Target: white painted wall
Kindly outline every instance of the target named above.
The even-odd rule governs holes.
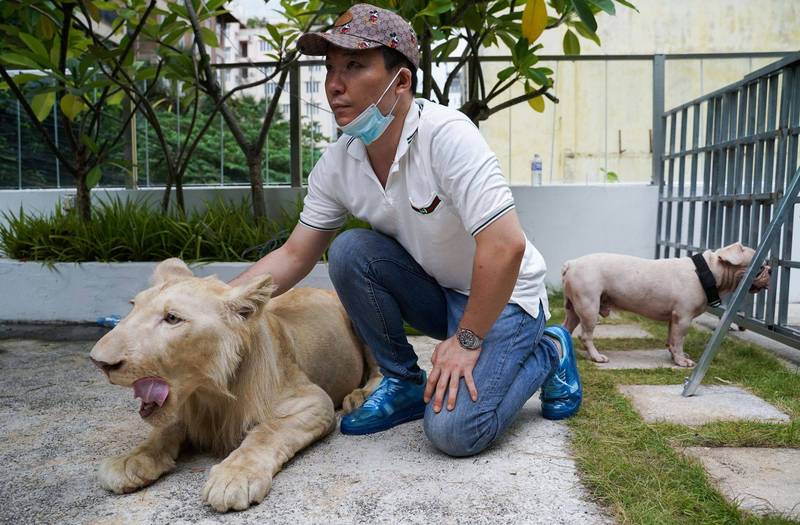
[[[565,261],[588,253],[609,252],[652,258],[654,253],[657,201],[657,188],[646,184],[609,184],[596,186],[574,185],[530,187],[512,187],[520,219],[527,236],[544,256],[548,268],[547,283],[551,289],[560,289],[560,268]],[[37,264],[0,260],[0,320],[40,320],[90,321],[99,316],[127,312],[127,300],[146,286],[155,263],[124,263],[120,265],[93,263],[56,265],[56,272]],[[0,192],[0,211],[17,211],[22,200],[26,210],[50,210],[60,196],[56,189],[24,192]],[[223,189],[193,188],[186,191],[187,207],[200,206],[203,201],[220,196],[237,201],[247,194],[248,188],[227,188]],[[223,263],[198,268],[198,275],[218,274],[223,279],[231,278],[246,267],[248,263]],[[273,211],[281,204],[293,206],[300,189],[283,188],[268,190],[267,198]],[[325,266],[318,266],[302,285],[330,287]],[[789,302],[800,302],[800,278],[790,289]],[[792,246],[800,246],[800,228],[795,228]],[[151,192],[156,201],[160,192]],[[124,195],[132,192],[108,192]],[[136,195],[148,193],[140,190]]]

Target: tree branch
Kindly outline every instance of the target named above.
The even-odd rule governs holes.
[[[513,106],[519,103],[527,101],[536,97],[542,95],[549,99],[555,103],[559,103],[558,99],[549,93],[550,85],[539,89],[519,96],[504,102],[492,108],[487,110],[484,120],[494,114],[505,109]]]

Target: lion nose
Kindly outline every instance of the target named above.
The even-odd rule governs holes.
[[[119,369],[125,361],[121,360],[115,363],[109,363],[101,361],[96,360],[90,357],[91,362],[100,369],[107,374],[111,371]]]

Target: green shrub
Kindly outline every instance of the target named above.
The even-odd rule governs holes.
[[[4,213],[7,225],[0,225],[0,250],[13,259],[49,262],[87,262],[159,261],[174,256],[193,262],[230,261],[255,261],[270,251],[280,247],[287,239],[297,222],[302,203],[299,199],[292,210],[283,210],[272,220],[256,223],[252,219],[250,203],[246,200],[234,205],[220,199],[207,204],[206,210],[193,212],[184,218],[175,211],[164,214],[155,210],[142,200],[122,200],[118,198],[98,203],[94,207],[91,223],[82,224],[74,212],[66,212],[58,205],[52,215],[31,215],[20,209],[19,214]],[[361,221],[352,218],[343,229],[368,226]]]

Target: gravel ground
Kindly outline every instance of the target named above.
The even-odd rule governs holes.
[[[243,512],[220,515],[201,501],[200,494],[211,466],[220,460],[202,452],[184,453],[176,470],[151,486],[131,495],[117,496],[100,489],[94,474],[100,459],[125,452],[146,436],[147,426],[140,421],[132,392],[112,385],[88,362],[88,354],[98,334],[92,328],[82,332],[67,327],[55,332],[44,326],[19,336],[20,330],[0,330],[0,335],[13,338],[0,340],[0,517],[1,523],[327,523],[606,523],[611,522],[579,482],[569,449],[567,425],[541,419],[538,398],[530,401],[506,436],[483,454],[472,458],[454,459],[437,452],[426,440],[419,420],[373,436],[351,437],[335,432],[295,457],[275,479],[272,490],[263,503]],[[423,363],[428,364],[434,342],[426,338],[413,338]]]

